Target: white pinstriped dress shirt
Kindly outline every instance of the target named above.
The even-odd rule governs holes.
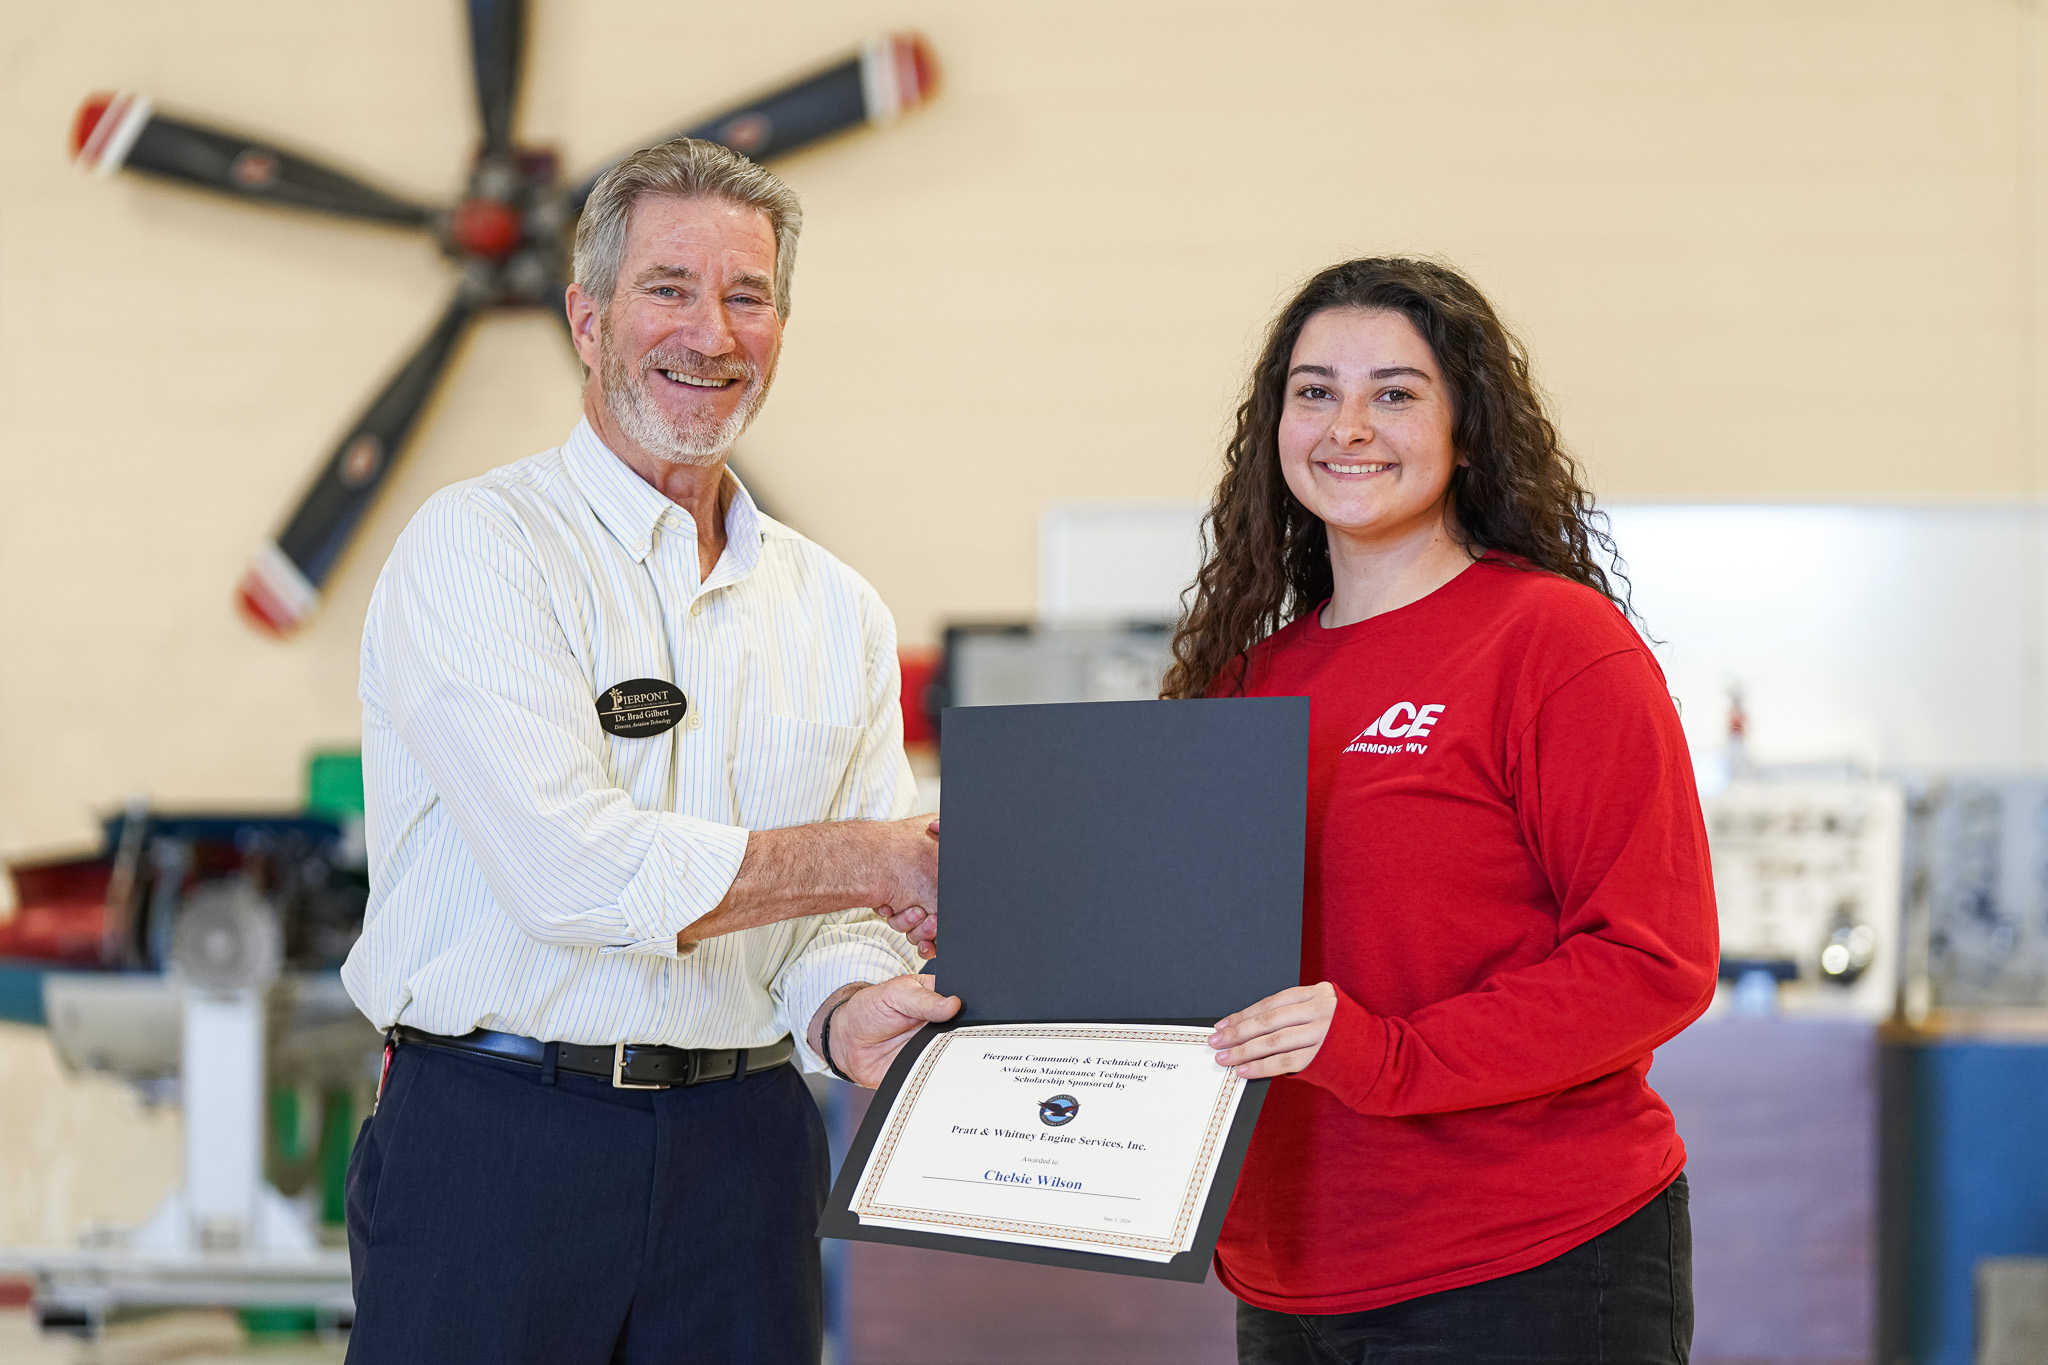
[[[650,1043],[697,1047],[762,1046],[790,1033],[807,1068],[821,1067],[803,1036],[823,998],[848,981],[876,982],[917,968],[909,941],[862,909],[712,937],[679,957],[676,933],[721,902],[739,866],[749,831],[843,818],[900,818],[913,813],[914,782],[903,752],[894,622],[871,586],[825,551],[759,512],[743,488],[730,499],[725,553],[702,582],[692,521],[579,424],[563,446],[440,491],[400,536],[371,598],[360,661],[371,892],[363,933],[342,970],[353,1001],[381,1029],[398,1022],[447,1036],[483,1028],[581,1044]],[[645,677],[674,682],[689,699],[686,720],[660,736],[616,738],[599,727],[595,698],[608,686]]]

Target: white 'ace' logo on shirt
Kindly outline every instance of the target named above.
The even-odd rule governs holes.
[[[1368,726],[1346,747],[1345,752],[1388,753],[1426,753],[1427,745],[1418,741],[1428,737],[1445,709],[1444,704],[1419,705],[1403,701],[1394,704]],[[1387,743],[1391,740],[1407,741],[1403,743]]]

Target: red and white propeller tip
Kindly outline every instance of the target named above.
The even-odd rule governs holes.
[[[312,613],[318,602],[318,592],[294,564],[273,543],[263,547],[253,559],[237,590],[237,602],[245,618],[268,633],[279,636],[289,635]]]
[[[861,55],[863,88],[870,122],[884,123],[928,100],[937,88],[937,68],[929,46],[920,34],[906,32],[877,35],[863,44]]]
[[[108,175],[119,169],[153,112],[152,102],[144,95],[124,93],[95,93],[85,101],[74,120],[70,145],[74,160],[84,168]]]

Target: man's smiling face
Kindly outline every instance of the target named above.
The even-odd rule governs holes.
[[[622,432],[654,458],[670,463],[715,464],[756,414],[774,378],[782,332],[774,291],[776,240],[765,213],[721,199],[650,196],[637,203],[630,218],[616,289],[598,321],[594,348],[579,335],[578,349],[598,373],[606,407]]]

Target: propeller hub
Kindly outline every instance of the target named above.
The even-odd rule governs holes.
[[[496,262],[506,261],[514,254],[524,237],[523,214],[515,207],[495,199],[472,197],[464,200],[455,208],[449,221],[449,234],[453,243],[463,254]]]

